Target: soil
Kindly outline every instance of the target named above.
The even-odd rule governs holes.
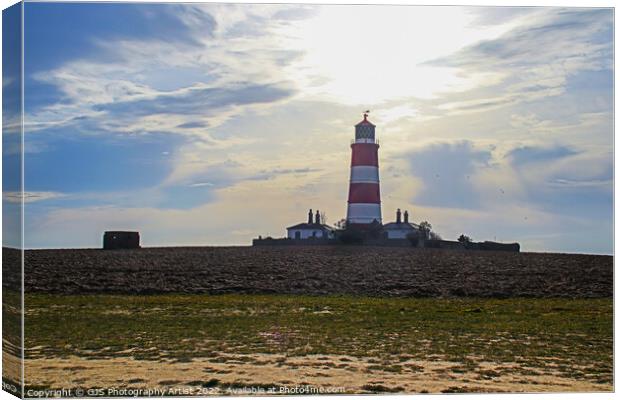
[[[329,295],[345,294],[371,296],[444,297],[611,297],[613,292],[613,256],[542,253],[523,253],[382,247],[340,246],[273,246],[269,247],[188,247],[146,248],[131,250],[71,249],[25,251],[25,291],[64,294],[104,293],[125,294],[190,293],[222,294],[227,293]],[[20,289],[19,251],[4,248],[3,254],[6,261],[3,265],[4,287]]]

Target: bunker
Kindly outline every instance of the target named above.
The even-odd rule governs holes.
[[[103,238],[103,249],[133,249],[140,248],[140,239],[139,232],[125,231],[105,231]]]

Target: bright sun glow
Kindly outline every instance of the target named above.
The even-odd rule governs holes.
[[[484,73],[462,77],[455,68],[441,68],[423,63],[452,53],[463,47],[481,40],[494,38],[506,31],[509,27],[499,25],[481,29],[472,25],[475,16],[461,8],[449,7],[369,6],[330,6],[320,8],[318,15],[302,23],[287,27],[286,37],[292,38],[298,47],[305,50],[306,56],[288,70],[303,87],[305,93],[349,104],[378,103],[388,100],[406,97],[431,98],[441,92],[466,90],[478,85],[491,78]]]

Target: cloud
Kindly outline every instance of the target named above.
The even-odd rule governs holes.
[[[473,7],[467,10],[476,18],[472,21],[472,25],[478,26],[482,26],[504,24],[517,20],[529,15],[534,14],[539,10],[535,7],[524,7],[502,6],[498,6],[494,7]]]
[[[508,152],[504,159],[514,172],[512,179],[518,181],[522,191],[513,200],[533,208],[560,216],[572,216],[583,219],[594,218],[611,218],[613,197],[612,191],[613,161],[610,153],[605,154],[586,149],[579,151],[563,145],[548,146],[544,145],[518,146]]]
[[[29,203],[42,201],[59,198],[65,196],[65,194],[56,192],[8,192],[4,191],[3,194],[3,199],[10,203],[21,204],[23,199],[23,203]]]
[[[484,111],[563,94],[566,90],[570,78],[581,72],[611,70],[611,61],[613,52],[611,36],[613,21],[613,15],[607,9],[568,9],[544,8],[527,11],[509,31],[495,39],[484,40],[464,48],[455,53],[426,62],[428,66],[457,68],[460,75],[465,76],[485,71],[494,78],[467,92],[453,96],[440,104],[439,109],[453,113],[467,113]]]
[[[210,182],[196,182],[198,183],[193,183],[188,186],[193,187],[206,187],[204,186],[210,187],[214,186],[214,184]]]
[[[521,69],[534,66],[536,71],[552,71],[562,63],[564,68],[558,68],[557,72],[571,73],[580,68],[599,69],[611,67],[609,56],[612,49],[609,40],[593,40],[598,35],[610,35],[613,21],[609,10],[600,9],[586,10],[557,9],[552,8],[526,15],[528,23],[516,27],[497,39],[482,41],[447,57],[437,59],[428,63],[460,67],[484,67],[492,68],[505,67]],[[561,81],[563,77],[558,75],[557,82]]]
[[[173,114],[180,115],[211,115],[216,114],[223,109],[229,107],[274,102],[292,95],[293,89],[275,85],[257,85],[249,83],[242,83],[223,87],[213,87],[198,85],[173,92],[159,94],[151,98],[130,100],[104,104],[93,107],[97,111],[104,111],[117,118],[140,117],[144,116]],[[193,127],[201,128],[205,126],[205,122],[201,123],[194,122],[177,125],[184,128]]]
[[[265,170],[261,171],[262,174],[266,174],[271,176],[289,174],[301,175],[306,174],[312,172],[317,172],[323,170],[320,168],[302,167],[304,168],[278,168],[270,170]]]
[[[37,97],[36,88],[45,91],[55,87],[59,94],[59,100],[31,107],[26,117],[26,129],[29,134],[28,146],[59,153],[68,138],[70,143],[89,141],[115,142],[122,146],[124,134],[134,143],[142,142],[148,147],[164,135],[176,136],[183,139],[170,139],[166,150],[169,156],[158,164],[174,167],[168,176],[152,187],[154,196],[159,196],[166,207],[175,207],[174,196],[184,199],[188,196],[183,189],[195,182],[209,182],[219,189],[250,179],[270,179],[271,176],[260,177],[255,170],[225,163],[224,151],[233,152],[260,138],[221,135],[213,137],[214,130],[233,118],[279,105],[296,94],[296,83],[282,74],[281,66],[299,55],[299,51],[275,45],[273,28],[288,23],[286,11],[271,21],[270,16],[286,10],[291,18],[303,18],[302,14],[293,11],[298,7],[281,6],[213,5],[175,5],[173,12],[164,15],[157,6],[140,6],[144,17],[135,24],[146,31],[163,23],[162,32],[171,29],[179,34],[178,40],[167,40],[158,35],[129,34],[122,29],[113,36],[95,31],[94,49],[54,64],[53,68],[36,71],[28,78],[41,86],[29,85],[29,98]],[[112,154],[106,151],[104,166],[109,164],[114,172],[118,165],[127,165],[127,159],[115,160]],[[179,207],[197,206],[214,198],[206,195],[195,201],[179,200]],[[116,175],[115,181],[122,186],[131,177],[144,178],[141,174]],[[92,13],[97,6],[82,9]]]
[[[195,173],[191,176],[192,182],[186,185],[190,187],[213,187],[222,188],[239,184],[245,181],[256,181],[271,180],[281,176],[289,175],[293,175],[297,177],[304,176],[310,173],[322,171],[322,168],[313,168],[309,167],[297,168],[285,168],[263,169],[256,172],[252,165],[235,161],[229,159],[222,162],[218,162],[201,166],[200,170],[195,169]],[[174,181],[164,186],[177,186]]]
[[[422,205],[431,205],[439,207],[474,208],[478,207],[480,203],[480,196],[473,184],[474,178],[480,168],[489,168],[492,157],[491,149],[478,149],[471,141],[462,141],[454,143],[438,143],[429,145],[413,152],[408,155],[411,168],[411,174],[421,179],[423,184],[413,201]]]
[[[565,179],[559,178],[555,178],[548,183],[551,185],[561,187],[584,188],[609,188],[613,183],[611,179],[601,179],[579,180]]]
[[[300,55],[298,50],[275,45],[272,28],[287,22],[278,19],[271,21],[268,17],[282,10],[289,10],[287,6],[261,6],[214,5],[174,5],[174,14],[162,15],[154,5],[137,7],[144,10],[144,20],[138,24],[147,30],[162,23],[165,30],[180,23],[186,28],[181,32],[187,36],[181,41],[164,40],[157,35],[116,36],[95,42],[97,52],[88,52],[82,57],[68,60],[52,69],[38,71],[31,76],[39,86],[33,85],[31,90],[53,87],[61,93],[60,101],[30,109],[25,121],[30,132],[59,126],[90,132],[167,133],[208,137],[208,131],[248,108],[266,106],[288,98],[296,92],[296,82],[282,74],[281,67]],[[239,28],[256,24],[262,28],[260,32],[247,32]]]
[[[590,151],[579,151],[567,146],[532,145],[512,147],[502,156],[500,149],[469,141],[435,143],[410,151],[404,157],[410,162],[410,174],[421,181],[412,199],[415,204],[428,207],[479,210],[491,210],[511,206],[559,215],[573,216],[579,218],[599,217],[611,214],[613,164],[611,156]],[[398,175],[397,180],[404,179]]]
[[[199,121],[192,121],[188,122],[177,125],[178,128],[204,128],[208,127],[208,123]]]
[[[579,153],[577,151],[565,146],[545,147],[525,146],[512,149],[506,156],[514,166],[518,166],[535,163],[543,163],[548,162],[566,157],[572,156]]]

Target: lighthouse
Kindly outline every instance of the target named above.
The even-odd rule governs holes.
[[[368,121],[368,110],[363,115],[364,119],[355,126],[355,139],[351,146],[352,152],[347,214],[347,224],[362,226],[382,222],[381,215],[380,187],[379,180],[378,155],[379,144],[375,141],[375,125]]]

